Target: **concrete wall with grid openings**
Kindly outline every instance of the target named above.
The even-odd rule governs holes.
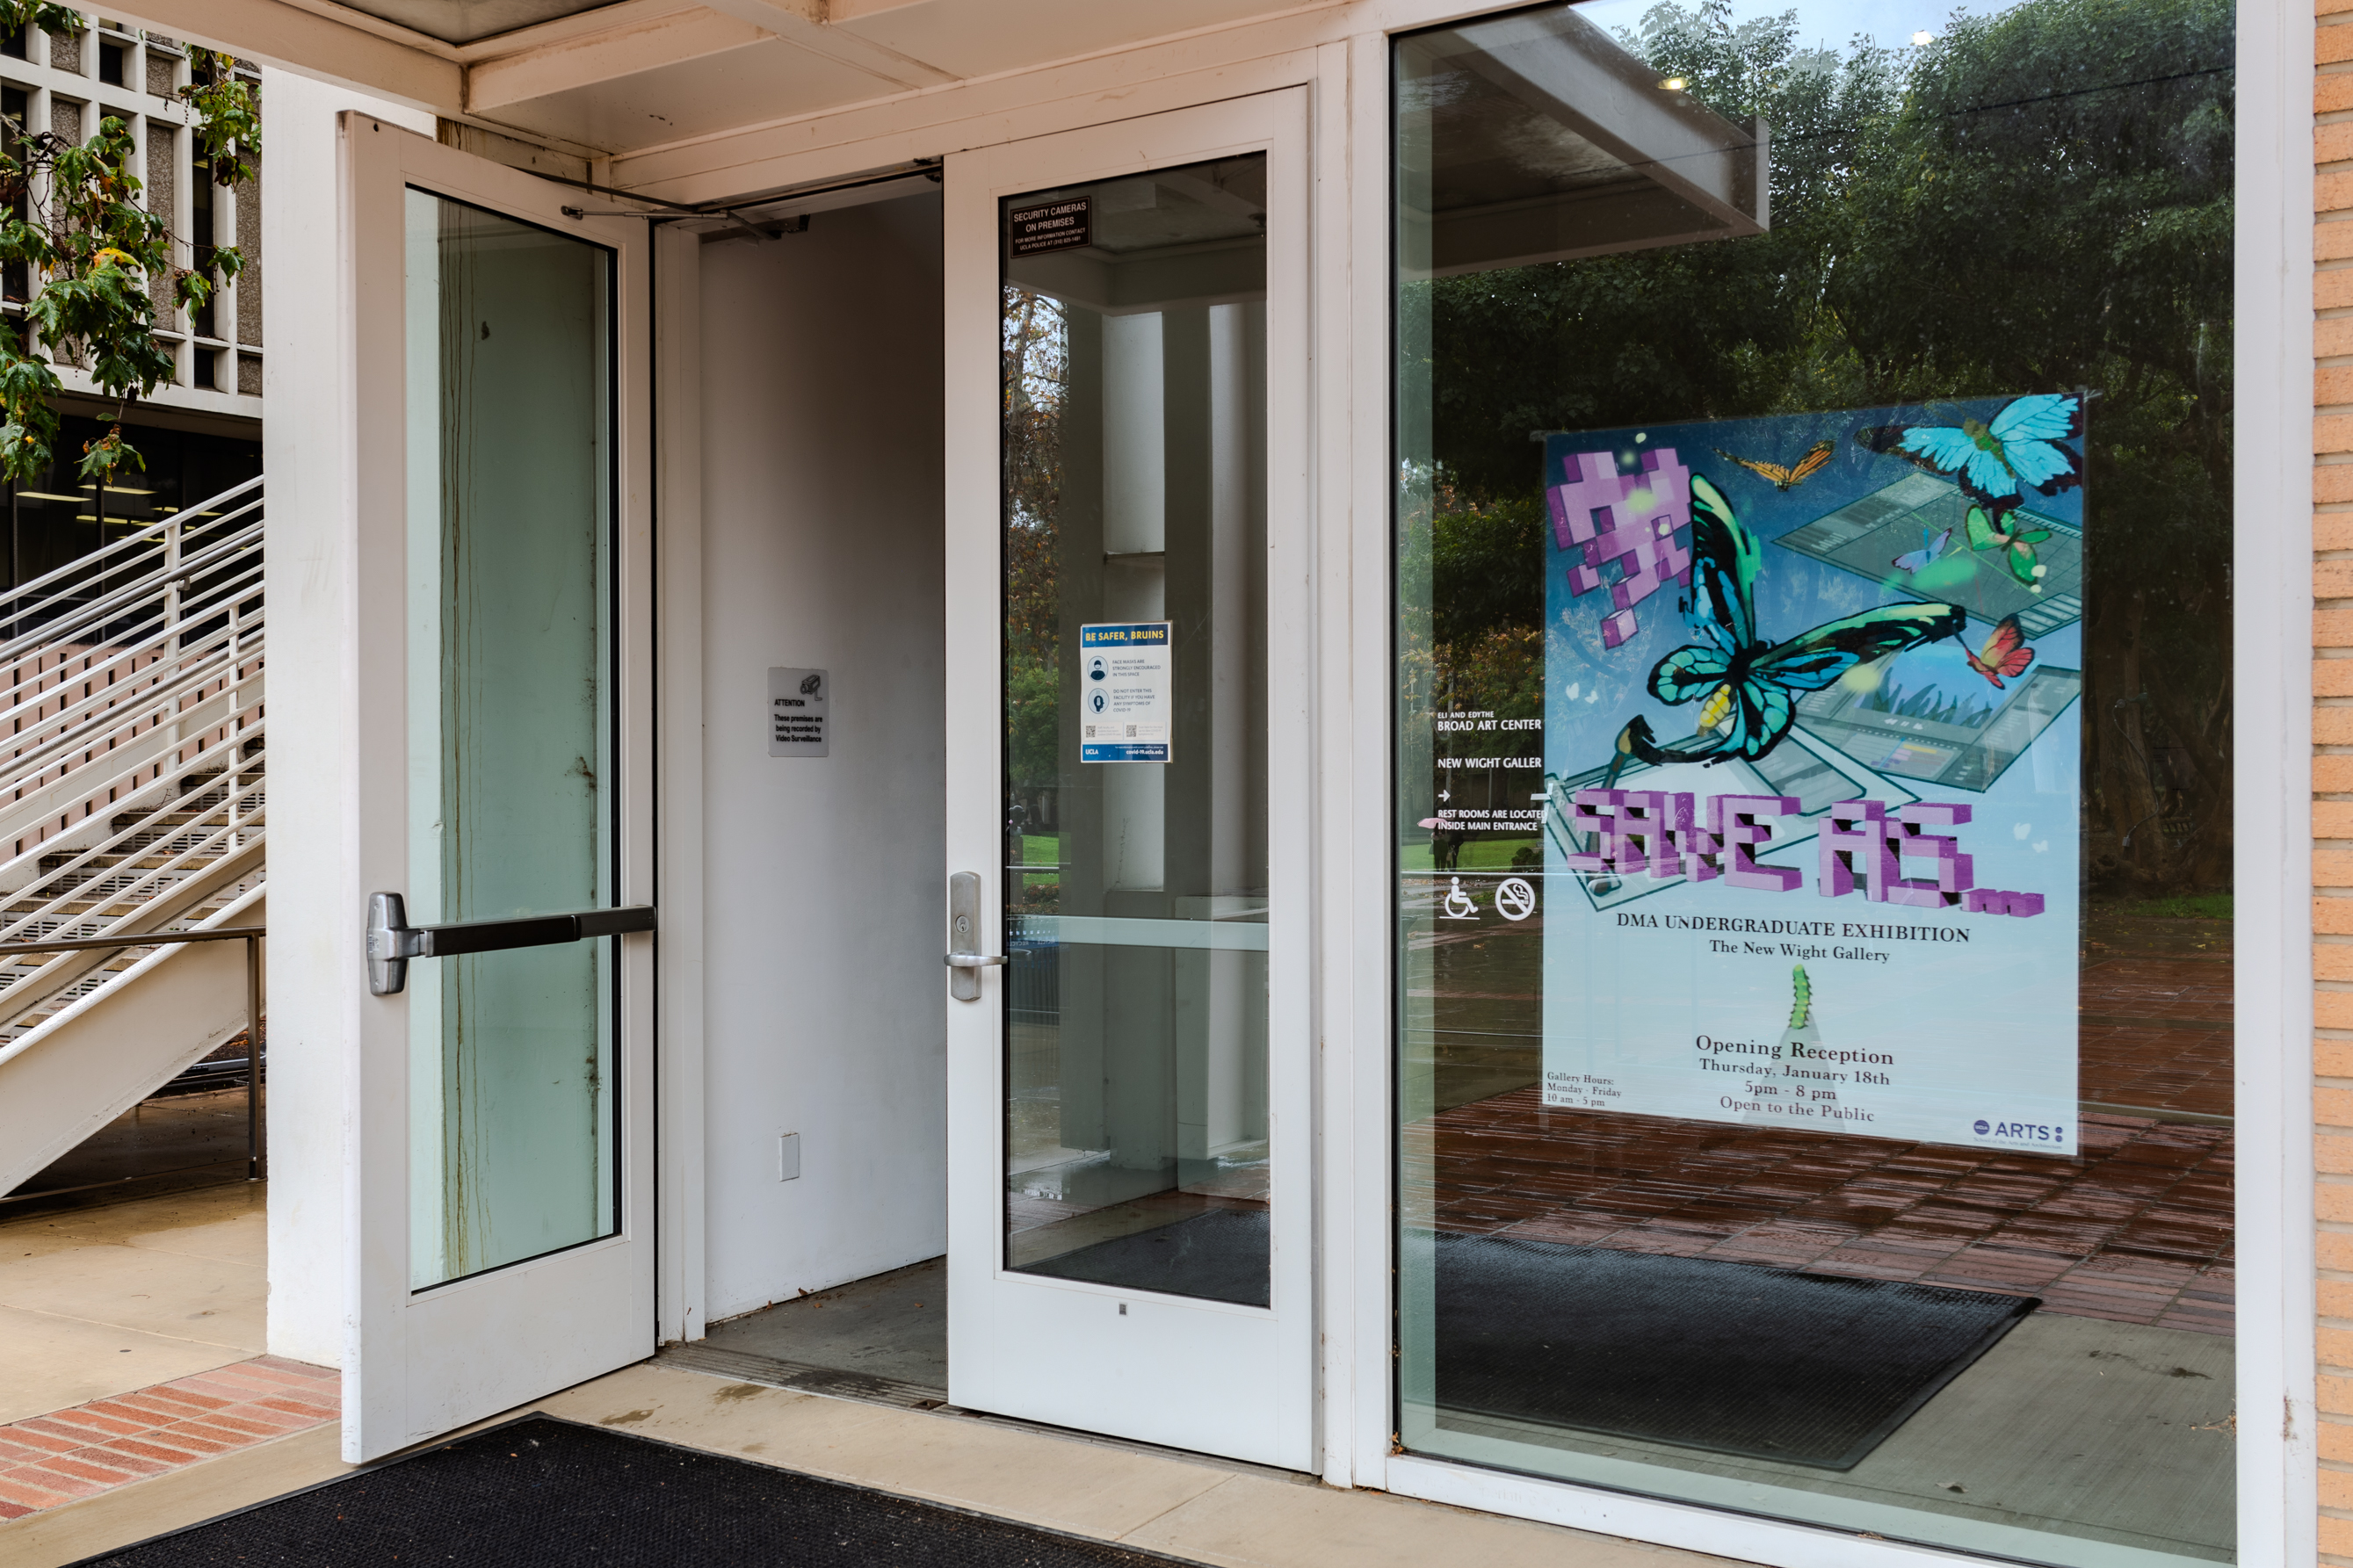
[[[108,115],[123,121],[139,149],[132,169],[144,184],[141,198],[165,219],[177,240],[175,260],[184,267],[194,260],[186,244],[235,245],[245,260],[245,271],[219,290],[202,320],[172,308],[165,285],[156,288],[158,332],[177,362],[174,380],[147,399],[159,405],[258,419],[262,416],[263,338],[260,177],[228,188],[196,178],[195,161],[201,154],[189,128],[196,117],[177,92],[191,80],[189,53],[178,39],[84,12],[85,33],[76,38],[29,28],[0,47],[0,86],[9,92],[7,110],[30,134],[49,131],[72,141],[87,141]],[[58,366],[70,391],[93,390],[76,366]],[[238,73],[259,81],[258,69],[240,60]],[[21,314],[21,303],[0,305],[11,320]]]

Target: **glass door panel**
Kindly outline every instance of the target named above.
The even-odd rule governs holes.
[[[422,190],[406,192],[409,916],[418,925],[579,910],[613,902],[611,483],[613,258],[607,249]],[[410,1284],[421,1289],[608,1236],[617,1228],[613,938],[457,957],[415,965],[410,977]]]
[[[1004,1268],[1100,1285],[1265,1307],[1270,1301],[1266,617],[1266,156],[1255,154],[1006,198],[1002,289],[1006,1015]]]

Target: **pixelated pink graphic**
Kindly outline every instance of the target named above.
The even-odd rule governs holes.
[[[1781,893],[1797,891],[1803,879],[1797,867],[1760,865],[1757,857],[1778,840],[1777,820],[1798,818],[1802,804],[1793,796],[1723,795],[1707,796],[1704,814],[1691,793],[1588,788],[1571,794],[1569,825],[1577,845],[1565,858],[1573,873],[1723,881],[1727,887]],[[1871,901],[2025,918],[2042,915],[2047,907],[2043,894],[1976,887],[1973,857],[1960,849],[1958,838],[1924,830],[1969,825],[1973,808],[1963,803],[1920,801],[1893,806],[1869,799],[1833,803],[1818,827],[1819,892],[1829,899],[1861,893]]]
[[[1690,472],[1671,447],[1644,452],[1638,473],[1620,474],[1613,454],[1607,450],[1573,453],[1562,459],[1567,482],[1547,487],[1546,500],[1558,549],[1579,551],[1583,559],[1567,572],[1571,594],[1579,596],[1602,587],[1601,568],[1615,563],[1620,574],[1609,585],[1613,609],[1601,619],[1604,646],[1613,648],[1626,642],[1639,628],[1633,607],[1671,584],[1689,584],[1693,560],[1688,546],[1676,543],[1676,533],[1690,526]]]
[[[1584,788],[1572,795],[1571,828],[1592,848],[1567,856],[1570,870],[1632,877],[1646,871],[1654,879],[1686,878],[1704,882],[1722,877],[1728,887],[1775,892],[1795,891],[1803,879],[1797,868],[1759,866],[1755,856],[1775,841],[1774,818],[1794,817],[1801,809],[1799,798],[1787,796],[1718,795],[1708,797],[1703,827],[1691,793]]]
[[[2045,911],[2045,897],[2037,893],[1977,888],[1972,857],[1959,849],[1957,838],[1922,831],[1929,826],[1958,826],[1971,822],[1971,807],[1960,803],[1915,802],[1892,812],[1879,802],[1858,800],[1832,804],[1819,837],[1820,895],[1840,898],[1862,888],[1869,900],[1937,909],[1958,905],[1970,912],[2031,918]],[[1908,878],[1902,874],[1913,861],[1926,861],[1932,875]]]

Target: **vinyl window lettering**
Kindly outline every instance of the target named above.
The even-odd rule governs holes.
[[[1962,15],[1923,2],[1757,12],[1712,0],[1603,0],[1495,16],[1396,41],[1398,1437],[1406,1451],[2010,1560],[2084,1567],[2234,1560],[2231,668],[2233,10],[2212,0],[2022,0]]]

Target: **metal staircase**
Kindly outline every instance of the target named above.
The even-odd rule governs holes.
[[[258,478],[108,543],[103,548],[0,595],[0,944],[158,933],[259,921],[266,834],[262,479]],[[0,1193],[242,1029],[241,982],[234,998],[212,995],[230,957],[166,944],[86,952],[0,954]],[[64,1104],[34,1082],[84,1085]],[[190,990],[174,1007],[162,993]]]

